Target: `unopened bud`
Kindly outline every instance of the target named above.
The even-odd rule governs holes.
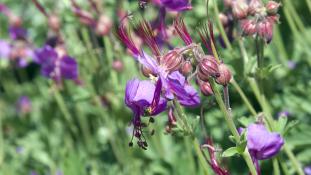
[[[213,77],[215,78],[219,76],[219,73],[218,64],[215,58],[211,56],[207,55],[200,61],[199,66],[199,68],[198,75],[201,80],[206,81],[207,81],[209,77]]]
[[[248,13],[248,5],[244,2],[234,2],[232,6],[232,8],[233,16],[238,19],[243,19],[247,17]]]
[[[218,16],[223,26],[227,26],[229,22],[229,20],[227,16],[223,13],[220,13],[219,16]]]
[[[172,127],[175,126],[176,126],[176,118],[174,114],[174,109],[171,107],[170,106],[168,113],[168,125]]]
[[[188,76],[193,70],[193,69],[192,65],[190,61],[185,61],[182,65],[180,69],[180,71],[184,76]]]
[[[272,40],[273,34],[273,22],[269,20],[265,20],[261,22],[258,25],[258,35],[262,38],[268,43]]]
[[[208,96],[209,96],[213,95],[213,91],[209,82],[201,82],[200,85],[200,89],[203,95]]]
[[[216,78],[216,81],[217,83],[222,85],[225,86],[229,83],[232,77],[231,71],[230,70],[225,64],[221,63],[219,66],[219,70],[220,76]]]
[[[268,1],[266,5],[266,9],[268,14],[271,15],[276,15],[280,6],[280,3],[278,3],[274,1]]]
[[[21,18],[17,16],[12,14],[12,15],[9,16],[9,21],[10,25],[16,27],[20,27],[22,24],[22,19]]]
[[[254,21],[252,20],[246,19],[241,22],[241,27],[244,35],[248,35],[250,36],[255,34],[256,32],[256,25]]]
[[[150,74],[151,75],[155,76],[155,73],[150,69],[144,66],[143,67],[142,65],[141,70],[144,76],[148,78],[149,76],[150,78]]]
[[[167,70],[171,72],[175,71],[179,69],[183,61],[183,57],[182,56],[178,51],[179,50],[172,50],[170,51],[162,57],[161,61],[161,65],[163,65],[166,69]]]
[[[54,15],[50,15],[52,16],[49,16],[48,20],[48,24],[49,26],[52,30],[57,32],[58,30],[59,32],[60,26],[60,21],[58,17],[59,16]]]
[[[101,15],[97,23],[96,28],[96,33],[99,35],[104,36],[102,35],[106,35],[110,32],[113,25],[113,23],[109,17],[105,15]]]
[[[233,2],[233,0],[224,0],[224,5],[227,7],[231,7]]]
[[[263,5],[261,4],[263,3],[258,0],[252,0],[249,4],[248,13],[253,16],[259,12],[261,11]]]
[[[124,68],[124,64],[123,63],[121,60],[114,60],[112,64],[112,68],[117,72],[122,72]]]

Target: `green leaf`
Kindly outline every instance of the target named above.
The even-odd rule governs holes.
[[[294,121],[290,121],[284,130],[283,135],[285,135],[298,124],[299,124],[299,121],[297,120],[292,120]]]
[[[223,152],[222,157],[230,157],[236,155],[234,154],[238,154],[238,152],[237,147],[231,147],[229,148]]]

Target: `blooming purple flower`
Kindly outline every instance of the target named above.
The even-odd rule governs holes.
[[[194,88],[187,83],[185,78],[180,72],[176,71],[176,67],[171,65],[180,65],[179,59],[175,58],[174,54],[169,60],[175,59],[177,61],[170,64],[166,64],[168,63],[163,60],[165,56],[159,59],[155,59],[143,51],[142,51],[136,47],[131,39],[126,32],[126,31],[122,25],[118,31],[118,35],[121,41],[130,49],[133,54],[133,57],[141,64],[159,78],[161,79],[163,89],[165,93],[164,95],[167,99],[172,100],[175,96],[182,105],[190,107],[197,107],[200,103],[200,99],[198,94]],[[155,43],[149,44],[153,51],[155,55],[159,52],[157,47]],[[148,38],[149,41],[152,41],[153,38]]]
[[[250,124],[247,129],[247,148],[248,148],[254,162],[255,163],[258,174],[260,175],[260,170],[258,160],[262,160],[271,158],[277,154],[283,146],[284,142],[283,138],[278,133],[270,132],[265,128],[264,124]]]
[[[26,96],[21,96],[18,100],[17,105],[16,107],[18,112],[22,114],[26,114],[32,111],[31,110],[32,107],[30,99]]]
[[[78,78],[78,69],[76,61],[71,57],[67,55],[60,56],[51,46],[46,45],[42,48],[37,50],[36,53],[36,59],[37,63],[41,65],[41,74],[46,77],[51,78],[58,82],[62,80],[63,79],[70,79],[74,80]]]
[[[154,116],[160,113],[166,109],[167,101],[159,95],[161,95],[162,84],[160,79],[157,81],[156,85],[149,81],[145,80],[141,81],[137,79],[134,79],[127,82],[125,93],[125,103],[132,111],[134,116],[132,122],[134,126],[133,134],[138,140],[138,145],[145,150],[147,146],[143,134],[142,129],[144,125],[141,121],[141,116]]]
[[[307,175],[311,175],[311,165],[308,166],[304,168],[304,173]]]

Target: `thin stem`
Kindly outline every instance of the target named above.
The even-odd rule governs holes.
[[[280,59],[282,63],[282,64],[286,65],[287,63],[288,58],[289,58],[284,45],[283,40],[281,36],[280,29],[278,26],[275,26],[274,34],[273,43],[275,43],[275,44],[279,51],[282,55],[280,58]]]
[[[226,108],[225,104],[222,99],[221,95],[218,89],[217,89],[215,81],[212,79],[210,79],[210,83],[214,93],[214,95],[219,106],[223,114],[227,124],[237,144],[238,143],[240,142],[240,136],[234,123],[233,119]],[[252,175],[257,175],[257,172],[247,148],[245,148],[245,152],[242,155],[245,160],[250,171]]]
[[[223,92],[224,96],[223,94],[224,98],[224,102],[227,110],[231,110],[230,104],[230,100],[229,93],[228,85],[227,85],[223,87]]]
[[[222,38],[223,39],[226,46],[229,50],[232,50],[232,47],[230,42],[225,31],[221,22],[219,18],[219,10],[217,5],[218,5],[216,1],[214,0],[213,4],[214,6],[215,16],[218,28]]]
[[[298,175],[304,175],[304,173],[299,162],[296,158],[292,151],[291,150],[287,145],[286,142],[283,147],[287,155],[293,164],[295,170],[297,171]]]
[[[302,21],[297,13],[297,11],[295,9],[293,3],[292,5],[292,0],[283,0],[284,2],[284,4],[286,4],[284,8],[288,8],[288,9],[291,14],[291,15],[296,23],[298,28],[300,31],[304,31],[305,29],[304,25]]]
[[[273,158],[272,163],[273,161],[273,169],[274,175],[280,175],[280,168],[278,163],[278,159],[277,158]]]
[[[193,141],[194,148],[197,155],[200,163],[203,168],[204,172],[205,175],[208,175],[209,173],[209,169],[208,164],[205,158],[204,159],[204,154],[202,150],[201,149],[200,144],[197,138],[194,138]]]
[[[290,175],[288,168],[285,161],[279,156],[278,155],[278,160],[280,164],[283,171],[284,175]]]
[[[311,0],[306,0],[307,5],[310,13],[311,13]]]
[[[257,116],[257,113],[253,106],[252,106],[250,102],[243,91],[240,87],[238,83],[234,80],[236,79],[232,79],[231,83],[233,86],[237,91],[245,104],[249,110],[252,114],[253,116]]]
[[[186,115],[185,114],[182,109],[181,105],[179,103],[176,99],[173,100],[175,108],[179,118],[180,118],[183,124],[184,125],[187,132],[187,133],[192,135],[193,134],[192,130],[189,125],[187,121]]]

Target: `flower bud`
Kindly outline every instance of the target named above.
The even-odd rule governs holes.
[[[241,27],[244,35],[248,35],[250,36],[255,34],[256,32],[256,25],[253,20],[246,19],[241,22]]]
[[[59,31],[60,27],[60,21],[58,17],[59,16],[54,15],[50,15],[52,16],[49,16],[48,20],[48,24],[50,28],[54,31]]]
[[[213,95],[213,91],[209,82],[201,82],[200,85],[200,89],[203,95],[208,96],[209,96]]]
[[[117,72],[122,72],[124,68],[124,64],[123,63],[121,60],[114,60],[112,64],[112,68]]]
[[[217,83],[222,85],[225,86],[229,83],[232,77],[231,71],[230,70],[225,64],[221,63],[219,66],[219,70],[220,76],[216,78],[216,81]]]
[[[96,28],[96,32],[97,34],[102,36],[108,34],[110,31],[113,25],[113,24],[111,20],[108,16],[104,15],[101,15],[97,23]]]
[[[168,113],[168,125],[172,127],[172,126],[176,126],[177,122],[176,118],[174,114],[174,109],[171,107],[170,106]]]
[[[180,71],[184,76],[188,76],[193,70],[193,68],[191,63],[188,59],[187,61],[185,61],[182,65],[180,69]]]
[[[243,19],[247,17],[248,13],[248,5],[244,2],[234,2],[232,6],[232,8],[233,16],[238,19]]]
[[[224,6],[227,7],[231,7],[233,2],[233,0],[224,0]]]
[[[265,20],[261,22],[258,25],[258,35],[262,38],[268,43],[272,40],[273,34],[273,22],[268,20]]]
[[[10,25],[16,27],[20,27],[22,24],[22,19],[21,18],[17,16],[12,14],[12,15],[9,16],[9,21]]]
[[[183,59],[182,54],[181,56],[177,50],[172,50],[170,51],[162,57],[161,61],[161,65],[163,65],[166,69],[167,70],[171,72],[175,71],[179,69],[183,61]]]
[[[215,58],[211,56],[206,55],[200,62],[199,64],[199,68],[198,75],[201,80],[206,81],[207,81],[209,77],[213,77],[215,78],[219,76],[219,73],[218,64]]]
[[[266,9],[268,14],[271,15],[276,15],[280,6],[280,3],[278,3],[274,1],[268,1],[266,5]]]
[[[253,16],[255,15],[255,14],[260,12],[262,8],[263,7],[262,2],[261,2],[258,0],[252,0],[249,4],[248,13]]]
[[[223,13],[220,13],[219,16],[218,16],[223,26],[227,26],[229,22],[229,20],[227,16]]]
[[[149,76],[150,78],[150,74],[151,75],[155,76],[155,73],[150,69],[144,66],[143,67],[142,65],[141,70],[144,76],[148,78]]]

